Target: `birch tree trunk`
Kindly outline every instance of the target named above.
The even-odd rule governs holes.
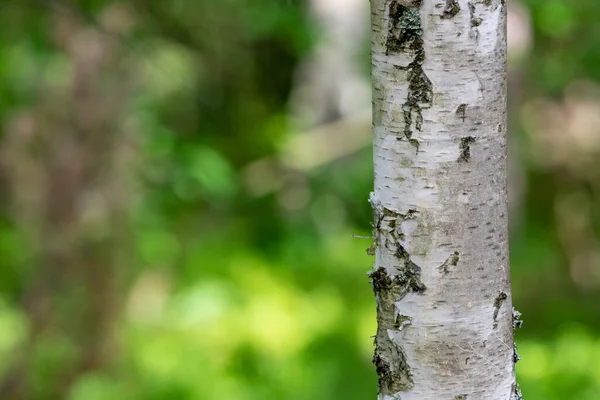
[[[513,343],[513,327],[520,324],[513,314],[510,291],[507,226],[506,144],[506,6],[504,0],[372,0],[372,56],[375,187],[370,200],[375,213],[374,231],[375,243],[369,251],[377,256],[374,269],[370,274],[376,297],[378,326],[374,362],[379,377],[378,400],[515,400],[521,398],[514,374],[514,363],[518,360]]]

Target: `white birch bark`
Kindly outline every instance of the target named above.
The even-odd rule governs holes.
[[[506,149],[506,5],[504,0],[372,0],[372,56],[375,187],[371,200],[375,215],[374,246],[370,249],[376,256],[374,270],[370,273],[377,301],[378,327],[374,360],[379,378],[379,400],[515,400],[521,398],[514,374],[513,315],[510,293],[507,224]]]

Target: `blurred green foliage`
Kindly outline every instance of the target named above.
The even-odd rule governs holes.
[[[117,65],[130,63],[137,86],[128,94],[126,116],[115,116],[127,130],[129,118],[135,127],[138,159],[135,184],[120,189],[128,194],[128,213],[120,228],[127,237],[102,249],[129,255],[105,272],[123,283],[111,319],[115,322],[117,345],[110,348],[111,360],[98,368],[85,368],[66,375],[84,352],[89,333],[71,334],[69,307],[64,308],[65,325],[58,325],[39,338],[31,334],[37,329],[25,297],[47,264],[36,257],[47,240],[67,233],[31,229],[46,222],[43,215],[31,221],[20,217],[24,209],[13,194],[27,181],[12,182],[11,169],[0,166],[0,246],[0,374],[26,381],[31,399],[56,399],[55,382],[62,384],[61,398],[72,400],[144,399],[148,400],[269,399],[307,400],[375,398],[376,378],[371,362],[375,316],[374,303],[366,272],[373,261],[364,253],[370,242],[352,235],[369,235],[371,214],[367,200],[372,183],[371,150],[367,147],[351,155],[307,171],[275,171],[285,178],[262,177],[276,189],[253,195],[244,178],[253,162],[277,157],[292,132],[288,104],[298,64],[312,53],[322,38],[322,27],[315,23],[305,1],[207,0],[195,2],[187,0],[75,1],[11,0],[0,4],[0,118],[2,143],[10,142],[12,121],[19,112],[51,106],[43,102],[44,93],[54,99],[51,88],[72,86],[78,70],[69,49],[71,37],[60,39],[60,17],[79,22],[81,31],[96,30],[110,43],[116,43]],[[513,305],[524,313],[525,325],[516,337],[522,361],[516,367],[526,400],[597,399],[600,387],[600,313],[598,283],[585,289],[573,281],[555,209],[566,194],[581,193],[591,211],[592,233],[599,229],[598,196],[589,180],[562,166],[546,168],[535,163],[526,114],[517,111],[510,116],[520,147],[516,152],[526,181],[519,217],[512,232]],[[600,11],[600,2],[590,0],[524,0],[532,21],[533,46],[516,67],[525,78],[517,108],[535,98],[562,98],[570,84],[579,79],[600,81],[600,27],[595,20]],[[116,33],[104,11],[124,5],[133,27]],[[95,278],[79,282],[76,276],[70,284],[80,291],[62,300],[74,305],[95,290]],[[125,78],[112,73],[102,87],[122,86]],[[84,276],[89,262],[85,257],[76,265]],[[72,107],[57,97],[56,109]]]

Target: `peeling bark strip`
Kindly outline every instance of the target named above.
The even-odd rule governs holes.
[[[521,313],[513,308],[512,312],[513,316],[513,328],[514,330],[519,329],[522,327],[523,321],[520,319],[522,315]]]
[[[521,358],[518,354],[517,351],[517,347],[516,343],[513,343],[513,362],[516,364],[519,360],[520,362]]]
[[[511,396],[510,400],[523,400],[522,394],[520,389],[518,383],[515,382],[513,385],[511,392]]]
[[[375,244],[367,251],[375,256],[375,264],[370,275],[377,302],[377,329],[373,361],[379,377],[379,400],[467,399],[488,400],[516,400],[520,398],[514,375],[514,362],[518,357],[513,347],[513,325],[520,324],[513,319],[509,280],[506,199],[506,129],[497,129],[506,126],[506,8],[500,0],[371,0],[374,162],[375,175],[374,190],[370,200],[374,210],[373,235]]]
[[[522,315],[521,313],[513,308],[512,310],[513,324],[513,330],[519,329],[522,327],[523,321],[520,319]],[[521,358],[518,354],[517,351],[517,346],[515,342],[513,345],[513,361],[515,364],[522,359]]]

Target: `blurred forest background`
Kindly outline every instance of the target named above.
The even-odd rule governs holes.
[[[370,235],[371,212],[367,199],[372,186],[370,135],[369,19],[368,0],[3,0],[0,4],[0,399],[5,400],[206,400],[285,400],[375,399],[376,377],[371,363],[375,316],[374,298],[366,274],[373,262],[365,251],[370,241],[352,235]],[[514,306],[524,314],[524,327],[517,332],[519,380],[526,400],[600,399],[600,25],[598,0],[510,0],[509,9],[511,259]]]

